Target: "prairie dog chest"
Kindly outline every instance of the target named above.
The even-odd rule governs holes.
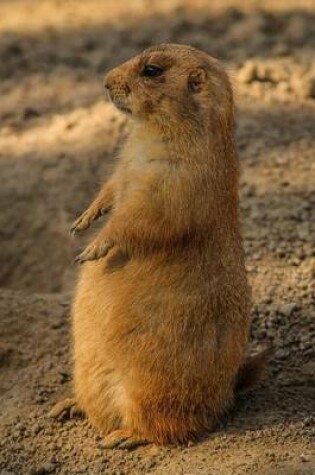
[[[170,170],[170,164],[164,147],[159,141],[149,140],[148,139],[139,141],[131,140],[127,143],[122,151],[120,164],[117,171],[119,185],[117,191],[117,200],[121,200],[125,198],[130,198],[134,195],[150,195],[150,191],[155,187],[167,180]]]

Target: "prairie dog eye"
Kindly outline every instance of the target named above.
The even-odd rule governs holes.
[[[141,76],[152,77],[160,76],[164,71],[165,70],[161,67],[156,65],[150,64],[146,64],[143,69],[141,73]]]

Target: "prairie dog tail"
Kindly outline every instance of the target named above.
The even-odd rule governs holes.
[[[261,379],[265,376],[268,370],[268,364],[271,357],[273,353],[273,347],[269,347],[256,355],[248,357],[243,364],[239,370],[236,381],[235,388],[236,393],[245,391],[249,389],[257,383]]]

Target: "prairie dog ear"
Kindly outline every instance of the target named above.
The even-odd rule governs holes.
[[[196,93],[201,92],[206,84],[207,79],[207,75],[205,70],[201,67],[199,67],[190,72],[188,79],[188,86],[190,91]]]

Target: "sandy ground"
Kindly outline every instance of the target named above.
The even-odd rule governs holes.
[[[213,1],[168,1],[57,1],[8,0],[0,2],[0,171],[1,175],[0,252],[0,475],[43,475],[51,473],[66,475],[152,475],[315,475],[314,435],[315,391],[315,294],[315,90],[314,47],[315,1]],[[124,118],[103,100],[102,76],[107,69],[154,43],[162,41],[189,43],[205,50],[224,61],[235,82],[238,117],[237,141],[243,168],[241,187],[242,220],[248,271],[253,290],[252,350],[273,343],[275,350],[269,377],[248,395],[240,397],[235,408],[208,440],[194,446],[179,448],[144,447],[131,452],[105,450],[98,434],[84,419],[50,420],[46,413],[54,402],[71,393],[69,314],[76,269],[70,262],[85,242],[68,236],[69,225],[89,202],[103,179],[111,171],[117,147],[127,126]]]

